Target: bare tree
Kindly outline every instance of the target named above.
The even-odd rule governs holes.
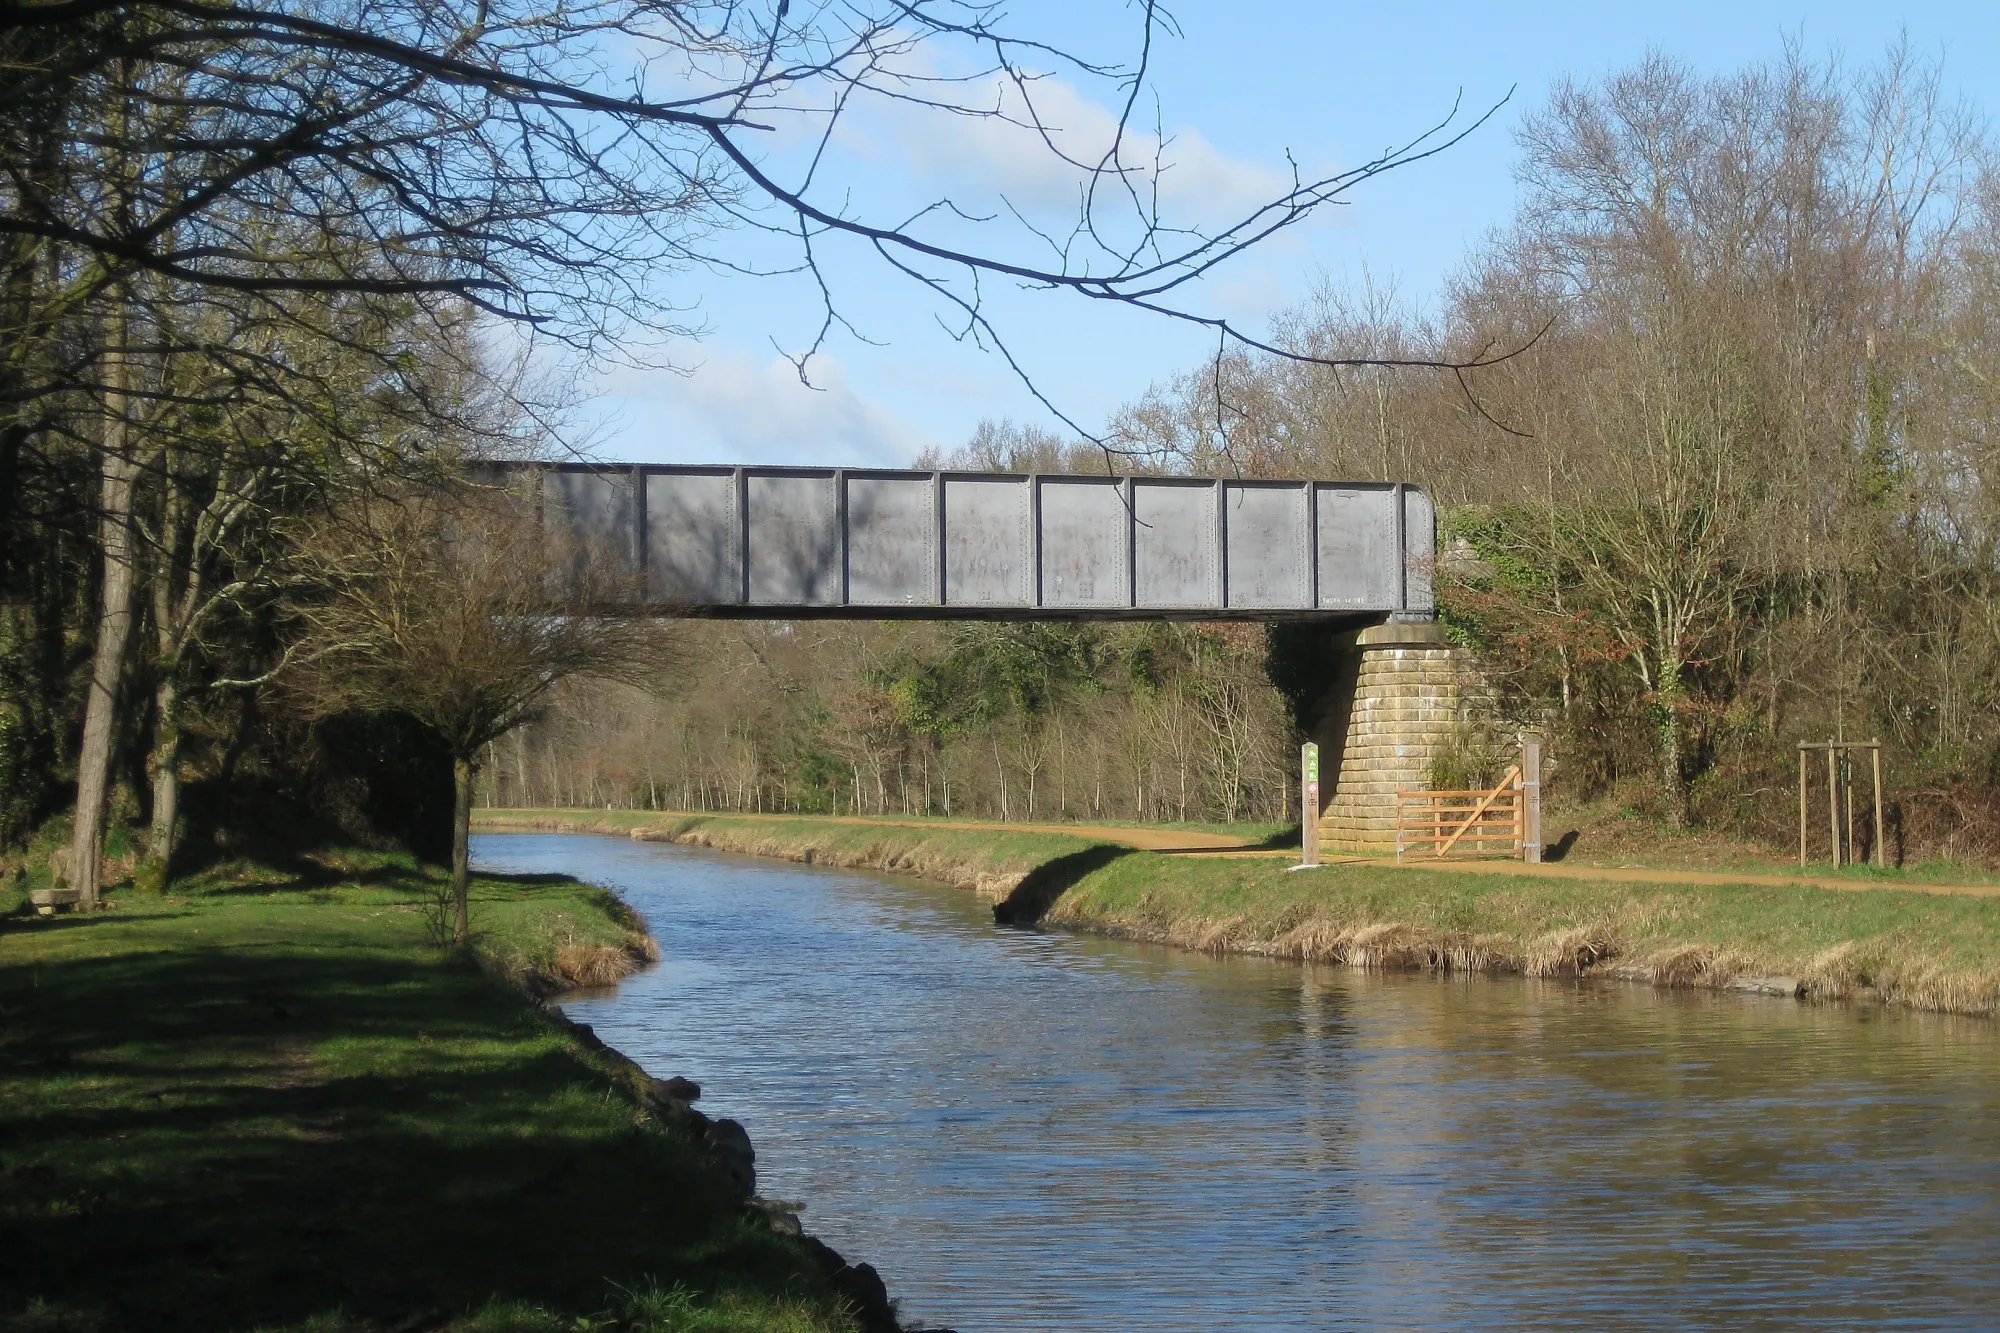
[[[300,542],[300,563],[319,593],[302,601],[287,686],[311,714],[325,716],[352,710],[407,713],[436,734],[452,754],[455,790],[452,865],[453,935],[460,944],[469,939],[468,832],[477,763],[489,744],[533,717],[557,683],[576,676],[639,682],[656,680],[674,666],[669,622],[630,613],[631,582],[609,554],[545,550],[550,540],[539,535],[532,504],[517,493],[438,483],[388,494],[362,492]],[[551,567],[573,571],[557,580],[544,573]]]

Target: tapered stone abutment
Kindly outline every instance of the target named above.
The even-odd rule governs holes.
[[[1391,623],[1360,630],[1344,659],[1313,729],[1325,755],[1340,757],[1333,781],[1323,793],[1319,824],[1322,847],[1330,851],[1377,853],[1395,851],[1398,790],[1429,788],[1433,763],[1449,746],[1469,695],[1475,692],[1471,655],[1450,643],[1439,623]]]

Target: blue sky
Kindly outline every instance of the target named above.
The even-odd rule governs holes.
[[[1182,32],[1156,50],[1153,85],[1168,142],[1166,204],[1182,216],[1211,221],[1286,177],[1288,151],[1307,169],[1348,167],[1429,127],[1459,99],[1476,110],[1515,92],[1494,120],[1447,154],[1361,186],[1345,206],[1224,269],[1190,297],[1193,307],[1226,313],[1256,331],[1319,283],[1394,285],[1408,301],[1426,303],[1483,234],[1506,221],[1513,207],[1514,125],[1564,77],[1591,81],[1659,50],[1711,72],[1778,57],[1787,36],[1858,68],[1904,35],[1918,54],[1942,60],[1946,84],[1989,114],[2000,110],[2000,4],[1903,3],[1465,4],[1351,5],[1265,0],[1182,0],[1173,10]],[[781,355],[809,345],[821,315],[805,280],[673,274],[669,290],[705,327],[702,337],[665,348],[677,370],[617,368],[591,380],[586,414],[598,455],[629,461],[904,465],[924,445],[961,443],[984,417],[1057,425],[998,356],[954,339],[939,323],[942,307],[857,246],[830,245],[824,259],[838,306],[862,336],[836,335],[814,364],[811,390]],[[997,323],[1039,388],[1074,419],[1094,428],[1153,383],[1199,360],[1213,341],[1182,325],[1057,294],[987,287]],[[1055,217],[1067,184],[1031,146],[961,118],[858,116],[842,134],[833,158],[856,215],[887,219],[942,194],[990,201],[997,189],[1032,216]],[[1009,7],[1011,25],[1110,61],[1130,56],[1138,16],[1120,0],[1023,1]],[[1054,119],[1086,136],[1110,90],[1058,76],[1040,85]],[[993,229],[988,246],[1022,246],[1020,230]],[[747,237],[720,242],[748,257],[763,252]]]

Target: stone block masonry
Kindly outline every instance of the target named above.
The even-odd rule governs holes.
[[[1469,654],[1448,642],[1442,626],[1432,623],[1391,623],[1363,629],[1356,638],[1346,667],[1335,682],[1313,730],[1325,753],[1340,756],[1334,780],[1323,789],[1320,831],[1322,846],[1335,852],[1394,852],[1398,790],[1429,788],[1433,762],[1447,750],[1466,703],[1478,691]]]

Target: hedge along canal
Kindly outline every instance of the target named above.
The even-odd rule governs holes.
[[[1616,978],[1675,988],[1754,991],[1816,1001],[1877,1002],[1929,1011],[1992,1016],[2000,999],[2000,899],[1881,887],[1858,892],[1795,884],[1680,884],[1450,872],[1335,863],[1310,872],[1288,873],[1286,859],[1162,854],[1063,833],[846,819],[539,810],[475,812],[480,829],[598,832],[819,864],[911,874],[957,885],[992,903],[996,917],[1216,953],[1247,954],[1367,969]]]
[[[1000,927],[978,896],[901,876],[783,862],[617,837],[481,835],[481,865],[581,875],[612,886],[648,917],[664,951],[659,967],[563,1004],[649,1068],[685,1071],[710,1088],[702,1105],[754,1127],[761,1190],[805,1205],[806,1224],[846,1253],[869,1255],[914,1316],[971,1333],[1077,1328],[1212,1329],[1976,1326],[2000,1295],[2000,1029],[1986,1019],[1554,979],[1428,976],[1173,949],[1079,933]]]

